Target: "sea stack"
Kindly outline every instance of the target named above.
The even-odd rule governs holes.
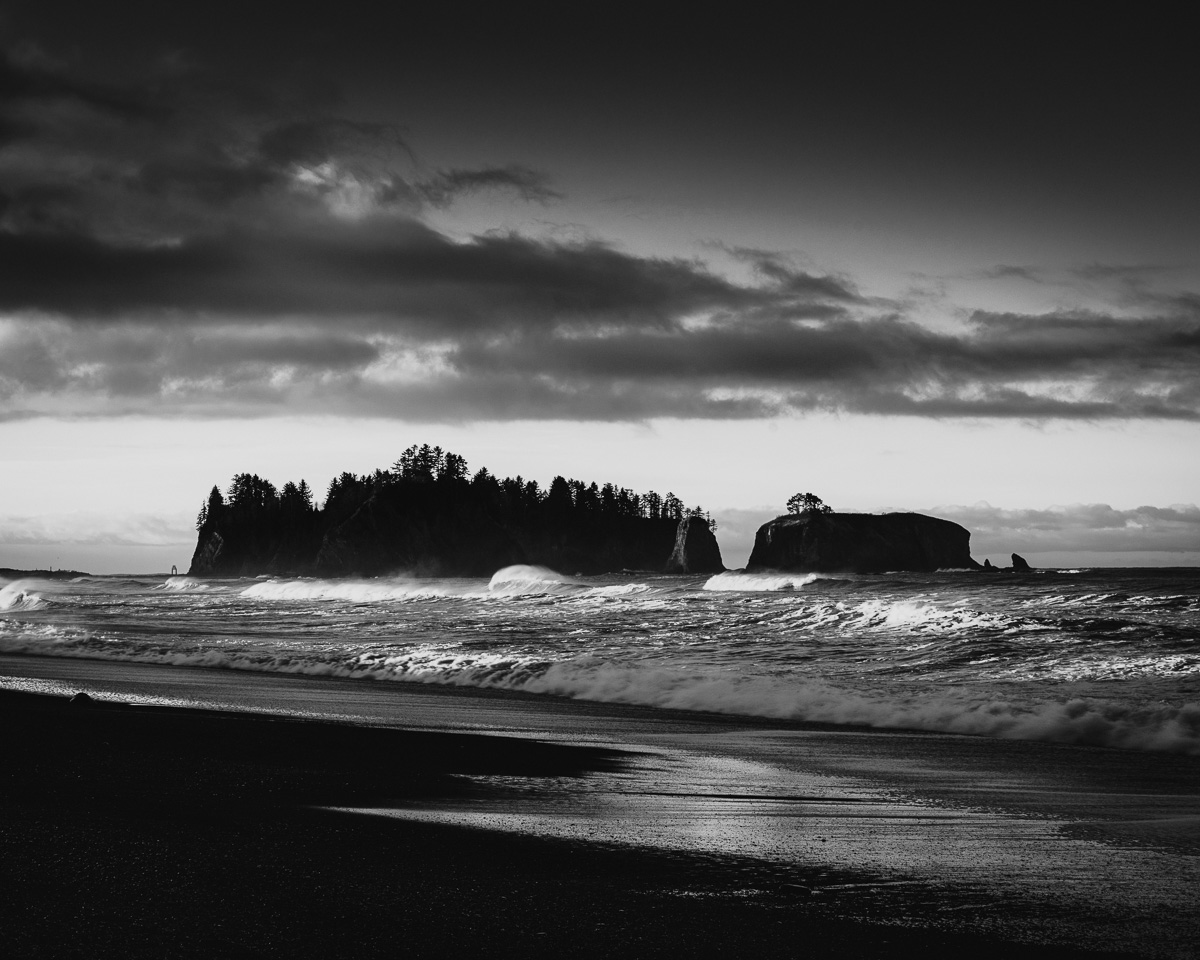
[[[719,546],[708,522],[701,517],[691,516],[680,519],[677,530],[674,549],[665,567],[665,572],[686,574],[693,573],[719,573],[725,571]]]
[[[979,565],[970,556],[970,532],[952,521],[914,513],[850,514],[809,512],[778,517],[758,529],[747,570],[776,570],[792,572],[820,572],[879,573],[893,571],[931,572],[941,569],[978,569]]]
[[[1015,552],[1011,554],[1012,571],[1017,573],[1026,572],[1032,572],[1032,569],[1026,560]]]

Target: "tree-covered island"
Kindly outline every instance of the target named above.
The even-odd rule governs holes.
[[[566,573],[592,574],[628,569],[663,571],[669,567],[697,573],[722,569],[709,515],[699,507],[688,509],[675,494],[637,493],[611,483],[597,484],[556,476],[547,488],[519,476],[499,479],[483,467],[471,475],[464,457],[427,444],[409,447],[391,467],[361,475],[345,472],[332,480],[320,505],[305,481],[285,483],[281,489],[255,474],[237,474],[224,493],[214,485],[197,518],[198,540],[189,573],[204,576],[305,575],[338,576],[404,573],[422,576],[488,576],[506,565],[535,562]],[[698,531],[707,549],[701,562],[677,559],[677,539],[694,557]]]

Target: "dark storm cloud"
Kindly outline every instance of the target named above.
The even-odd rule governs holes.
[[[163,327],[140,323],[81,324],[66,320],[18,325],[1,343],[0,392],[13,405],[43,395],[83,399],[95,393],[127,413],[150,401],[160,410],[262,413],[303,409],[455,420],[522,418],[638,419],[651,416],[752,417],[810,410],[837,410],[886,415],[1044,419],[1200,418],[1200,329],[1181,320],[983,315],[963,332],[939,334],[900,318],[745,321],[737,310],[723,310],[699,327],[665,311],[661,301],[636,324],[623,311],[621,324],[596,322],[600,312],[559,313],[560,324],[514,324],[504,315],[483,326],[342,324],[340,334],[319,319],[215,325],[212,320]]]
[[[758,275],[781,292],[848,303],[867,303],[848,279],[829,276],[814,275],[797,269],[781,254],[775,251],[744,247],[718,246],[736,259],[749,264]]]
[[[216,389],[213,410],[253,413],[299,407],[454,419],[545,416],[608,419],[662,415],[724,417],[769,416],[800,409],[941,417],[1196,419],[1200,414],[1200,320],[1181,298],[1170,314],[1129,318],[1083,313],[1031,315],[976,312],[963,330],[939,333],[894,312],[876,316],[847,283],[780,267],[762,271],[756,284],[737,284],[692,261],[637,257],[596,242],[567,244],[502,233],[456,243],[410,217],[326,222],[273,235],[244,231],[153,247],[123,246],[63,233],[0,234],[0,258],[13,268],[0,276],[0,308],[56,318],[57,353],[37,338],[11,337],[0,386],[9,400],[57,391],[64,398],[94,391],[123,402],[138,398],[195,412]],[[431,379],[371,381],[382,356],[420,349],[434,348]],[[256,335],[212,340],[204,331],[240,326]],[[23,319],[16,326],[26,332],[50,321]],[[151,359],[138,342],[162,345]]]
[[[113,85],[72,77],[58,64],[33,45],[20,43],[15,49],[0,52],[0,105],[18,102],[44,103],[48,101],[69,101],[122,118],[140,120],[161,119],[166,112],[133,90]]]
[[[549,178],[546,174],[518,165],[510,165],[503,167],[472,169],[453,169],[440,172],[418,185],[418,190],[430,202],[436,205],[446,205],[458,196],[488,189],[510,190],[525,201],[544,203],[562,198],[562,194],[551,188]]]
[[[9,49],[0,73],[0,415],[135,413],[250,415],[303,410],[436,419],[535,417],[637,419],[654,416],[755,417],[812,409],[937,417],[1200,418],[1200,301],[1190,292],[1130,298],[1131,316],[1063,312],[1036,316],[977,312],[958,329],[930,329],[910,307],[864,295],[853,278],[801,268],[775,250],[720,247],[749,271],[738,281],[697,260],[636,255],[599,240],[568,242],[503,231],[455,239],[430,225],[456,199],[485,189],[537,204],[560,197],[547,175],[517,162],[429,169],[398,124],[352,117],[337,92],[295,82],[281,95],[252,55],[230,70],[158,56],[140,85],[26,47]],[[1035,268],[1007,266],[993,275],[1036,280]]]
[[[259,150],[264,160],[279,168],[286,168],[293,164],[317,165],[354,151],[375,152],[380,155],[390,145],[412,156],[399,130],[392,125],[352,121],[341,118],[289,122],[267,130],[260,139]]]
[[[261,363],[276,367],[284,365],[330,370],[355,370],[378,360],[380,355],[377,346],[363,340],[336,336],[319,332],[304,337],[293,332],[275,334],[256,332],[250,336],[208,336],[194,339],[185,359],[200,370],[210,367],[219,367],[232,363]]]
[[[171,405],[202,404],[206,393],[234,391],[234,396],[214,398],[214,405],[227,409],[225,401],[250,400],[270,406],[283,402],[300,384],[353,380],[380,356],[378,347],[365,339],[338,335],[320,329],[300,331],[293,327],[249,330],[244,328],[170,329],[122,326],[76,328],[64,322],[45,321],[0,335],[0,400],[14,407],[21,397],[47,395],[67,402],[69,410],[87,405],[91,397],[123,412],[135,412],[150,403]]]
[[[402,219],[353,224],[328,221],[315,230],[282,234],[239,232],[159,246],[119,246],[80,236],[0,234],[0,259],[11,267],[0,276],[0,310],[45,310],[81,320],[143,318],[149,323],[167,322],[172,315],[194,320],[198,314],[253,318],[300,315],[352,318],[384,327],[423,327],[433,336],[464,329],[495,332],[508,328],[573,322],[666,325],[690,311],[748,307],[786,307],[795,297],[779,298],[733,284],[689,261],[632,257],[600,243],[560,244],[510,234],[488,235],[458,244],[415,220]]]
[[[529,337],[463,345],[451,357],[467,373],[498,369],[519,376],[547,375],[579,382],[690,384],[697,390],[744,389],[758,391],[760,413],[790,409],[841,409],[867,413],[959,417],[1196,419],[1200,405],[1198,323],[1173,317],[1123,321],[1112,317],[995,315],[979,313],[964,333],[938,333],[897,317],[866,319],[837,318],[799,324],[776,320],[755,324],[734,320],[697,329],[641,331],[591,337],[553,338]]]
[[[0,52],[0,192],[25,202],[1,212],[0,228],[18,233],[33,229],[68,232],[129,244],[151,244],[157,239],[187,239],[250,227],[277,232],[282,221],[323,208],[357,216],[379,211],[415,215],[428,207],[446,207],[468,192],[505,191],[527,201],[544,203],[559,197],[546,174],[517,163],[435,171],[426,170],[398,124],[357,119],[337,114],[337,91],[313,90],[294,79],[285,95],[261,77],[200,66],[179,70],[166,57],[147,65],[139,87],[69,79],[65,67],[25,67]],[[36,202],[39,193],[59,198],[53,208]]]
[[[165,197],[178,193],[188,194],[207,204],[224,205],[244,197],[257,195],[280,182],[280,172],[264,165],[234,164],[201,157],[184,157],[149,160],[137,174],[138,185],[152,196]]]

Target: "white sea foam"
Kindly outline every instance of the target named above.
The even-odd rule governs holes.
[[[0,651],[135,661],[264,672],[508,689],[580,699],[684,710],[897,729],[907,729],[1185,753],[1200,756],[1200,703],[1133,705],[1087,697],[1019,703],[990,696],[986,690],[935,690],[924,685],[850,690],[831,681],[795,676],[736,675],[718,667],[683,667],[652,659],[619,663],[593,656],[516,655],[512,651],[468,652],[428,644],[398,649],[359,650],[196,648],[178,649],[122,643],[88,632],[34,625],[18,629],[0,629]]]
[[[523,689],[583,699],[641,704],[667,708],[888,728],[914,729],[988,736],[1200,754],[1200,702],[1176,706],[1131,706],[1103,700],[1085,698],[1022,705],[980,696],[923,693],[906,698],[875,698],[818,681],[756,677],[731,677],[670,669],[570,661],[551,665],[541,677],[523,684]]]
[[[817,573],[797,575],[757,573],[747,573],[735,571],[726,571],[710,578],[703,586],[703,590],[716,591],[772,592],[798,590],[817,580],[829,578]]]
[[[628,583],[606,586],[594,587],[588,590],[583,596],[587,598],[613,598],[636,597],[649,593],[653,589],[650,585],[642,583]]]
[[[439,598],[470,595],[469,589],[463,585],[445,581],[396,578],[373,580],[261,580],[241,591],[243,598],[279,601],[344,601],[356,603],[377,603],[381,602]]]
[[[191,581],[187,578],[104,578],[72,585],[57,581],[0,582],[0,649],[5,652],[482,687],[691,710],[1200,753],[1200,708],[1193,704],[1200,659],[1189,647],[1196,623],[1195,596],[1177,575],[1158,588],[1141,579],[1097,578],[1081,582],[1076,595],[1065,581],[1038,597],[992,580],[984,593],[957,578],[831,579],[819,575],[725,574],[700,588],[695,578],[653,578],[634,574],[582,580],[542,568],[518,566],[498,571],[492,580],[442,579]]]
[[[179,591],[206,591],[210,589],[209,585],[193,578],[185,576],[171,576],[156,589]]]
[[[0,588],[0,611],[7,610],[33,610],[44,606],[46,601],[44,595],[47,584],[41,581],[29,580],[14,580]]]
[[[399,578],[363,580],[273,580],[259,581],[239,592],[243,598],[276,601],[342,601],[356,603],[377,603],[435,599],[466,599],[479,600],[546,596],[584,600],[616,600],[642,596],[654,590],[649,584],[633,583],[594,586],[566,577],[546,568],[516,564],[498,571],[487,585],[466,580]],[[162,588],[183,591],[207,589],[205,584],[167,583]]]
[[[503,568],[495,573],[488,584],[488,591],[493,594],[502,594],[506,596],[516,596],[532,594],[557,594],[585,589],[586,585],[543,566],[519,564]]]

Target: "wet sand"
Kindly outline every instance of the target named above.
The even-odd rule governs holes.
[[[755,721],[472,690],[9,656],[0,657],[0,702],[6,730],[0,868],[7,897],[0,909],[0,948],[12,956],[373,956],[386,954],[689,955],[711,950],[740,955],[893,956],[947,956],[1001,941],[1048,957],[1116,950],[1139,956],[1194,957],[1198,935],[1196,843],[1200,761],[1189,757]],[[80,689],[109,704],[71,705],[60,695]]]

